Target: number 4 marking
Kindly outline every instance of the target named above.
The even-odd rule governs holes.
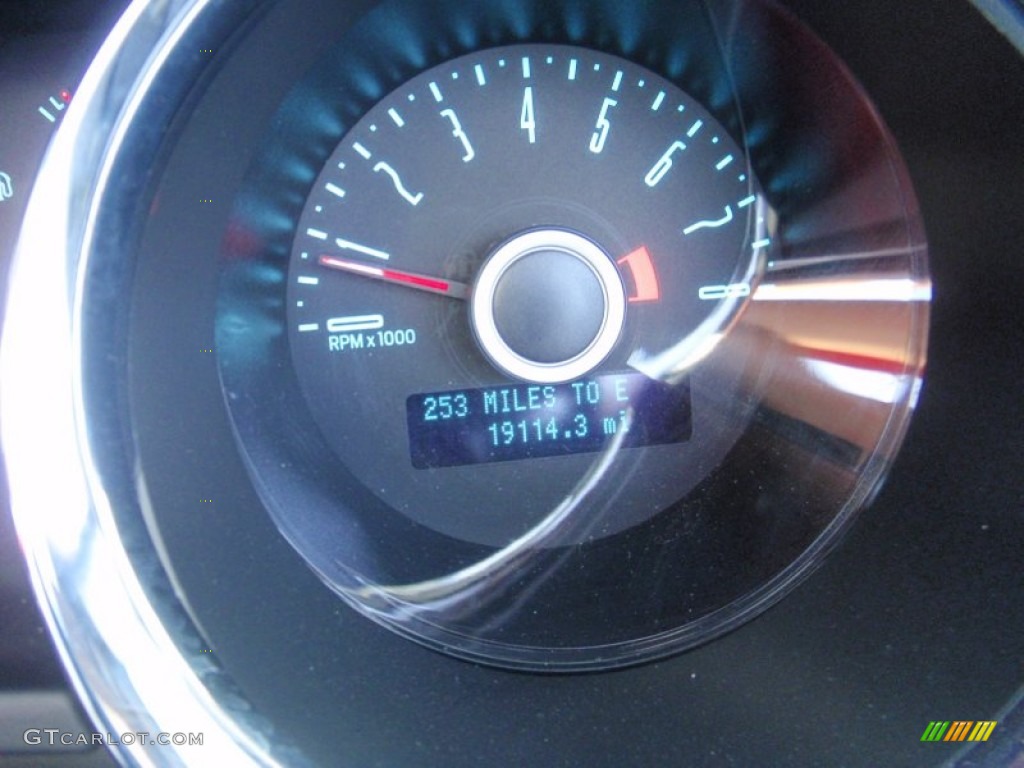
[[[528,132],[529,142],[533,145],[536,141],[536,126],[533,95],[532,87],[527,86],[525,89],[521,113],[521,129]]]

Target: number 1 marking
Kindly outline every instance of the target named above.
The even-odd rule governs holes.
[[[521,114],[521,129],[528,132],[529,142],[532,144],[536,143],[536,126],[533,95],[532,87],[529,86],[525,88]]]
[[[387,252],[366,246],[340,238],[336,238],[335,242],[340,249],[351,250],[360,253],[364,255],[383,260],[389,260],[390,256]]]
[[[391,178],[394,185],[399,194],[408,202],[413,206],[417,206],[422,200],[424,196],[422,192],[415,195],[411,194],[404,186],[397,172],[386,162],[378,162],[373,169],[375,173],[383,172]]]
[[[462,162],[469,163],[475,156],[475,152],[467,136],[464,132],[457,116],[454,110],[449,108],[442,111],[440,114],[451,121],[453,128],[453,136],[461,141],[465,152]]]

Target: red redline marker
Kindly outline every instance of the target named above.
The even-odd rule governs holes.
[[[469,286],[462,283],[405,271],[381,268],[334,256],[322,255],[318,258],[321,266],[409,287],[458,299],[466,299],[469,294]]]
[[[649,253],[645,246],[641,246],[617,261],[619,265],[627,267],[632,275],[636,293],[628,298],[629,303],[651,302],[660,300],[660,289],[657,276]]]

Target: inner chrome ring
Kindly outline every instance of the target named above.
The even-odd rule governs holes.
[[[574,232],[560,229],[538,229],[520,234],[507,241],[490,256],[479,273],[473,290],[470,310],[473,327],[480,347],[489,360],[499,369],[516,378],[539,383],[559,383],[582,377],[602,363],[614,347],[620,336],[625,318],[625,293],[618,269],[605,251],[592,241]],[[516,349],[502,333],[495,315],[495,301],[504,277],[526,258],[546,251],[570,255],[586,266],[600,288],[603,306],[602,316],[595,333],[579,352],[554,361],[532,359]],[[552,327],[552,333],[565,333],[564,327]]]

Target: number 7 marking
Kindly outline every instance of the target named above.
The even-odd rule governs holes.
[[[718,228],[730,223],[733,219],[733,213],[730,205],[724,207],[725,214],[721,219],[715,220],[706,220],[698,222],[688,227],[683,230],[684,235],[689,235],[699,230],[707,228]]]

